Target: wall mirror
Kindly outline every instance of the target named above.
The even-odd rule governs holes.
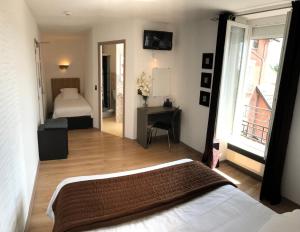
[[[171,73],[171,69],[169,68],[155,68],[153,69],[152,70],[152,76],[153,80],[152,93],[153,96],[169,96],[170,94]]]

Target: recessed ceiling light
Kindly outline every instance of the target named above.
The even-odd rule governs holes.
[[[71,12],[69,11],[65,11],[63,12],[65,16],[71,16]]]

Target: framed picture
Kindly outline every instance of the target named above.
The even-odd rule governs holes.
[[[201,75],[201,87],[208,88],[210,89],[211,88],[212,74],[213,73],[208,73],[202,72]]]
[[[205,91],[200,91],[200,95],[199,104],[204,106],[209,107],[210,101],[210,93]]]
[[[213,67],[213,55],[214,57],[213,53],[203,53],[202,60],[202,68],[205,69],[212,69]]]

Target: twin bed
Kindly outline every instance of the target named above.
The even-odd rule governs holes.
[[[47,214],[55,222],[53,231],[58,232],[70,231],[119,232],[180,231],[184,232],[205,231],[212,231],[217,232],[222,231],[235,232],[274,231],[264,229],[266,223],[277,214],[257,201],[242,192],[215,172],[205,167],[199,162],[187,159],[177,161],[140,169],[123,172],[101,175],[68,178],[60,183],[54,193],[49,204]],[[151,181],[142,181],[156,177],[163,180],[163,186]],[[181,167],[180,177],[174,177]],[[104,195],[111,187],[112,191],[108,195]],[[144,192],[145,185],[150,195]],[[201,168],[193,171],[191,167]],[[168,169],[171,173],[168,178],[168,174]],[[212,180],[210,184],[206,179]]]
[[[53,117],[54,119],[59,118],[67,118],[68,122],[68,129],[78,129],[93,128],[93,121],[92,108],[80,93],[80,78],[51,78],[52,95],[54,104]]]

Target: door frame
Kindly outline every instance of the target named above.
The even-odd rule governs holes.
[[[43,80],[41,62],[41,52],[40,43],[35,37],[34,40],[35,58],[36,69],[37,87],[38,100],[39,110],[39,122],[40,124],[44,124],[45,120],[45,110],[43,94],[44,93],[43,84]]]
[[[236,105],[240,102],[239,101],[238,97],[241,93],[242,92],[239,86],[243,84],[244,80],[248,57],[248,53],[249,47],[248,41],[250,37],[250,26],[248,25],[237,22],[231,20],[227,20],[226,33],[224,48],[223,62],[223,66],[222,70],[220,88],[220,94],[219,98],[223,95],[224,90],[224,86],[223,86],[226,79],[224,76],[225,75],[228,68],[227,66],[228,58],[229,60],[228,55],[230,50],[231,32],[232,27],[236,27],[245,29],[245,33],[243,39],[244,41],[242,55],[241,59],[239,76],[237,86],[237,90],[235,99],[234,108],[232,114],[232,119],[231,124],[230,131],[231,135],[235,129],[235,123],[237,119]],[[218,135],[218,126],[220,123],[220,119],[219,110],[221,102],[219,99],[218,105],[218,110],[216,123],[216,127],[215,136]]]
[[[239,120],[240,112],[237,112],[237,106],[241,105],[241,96],[244,91],[244,86],[246,75],[247,66],[250,55],[249,50],[250,52],[250,46],[251,30],[251,26],[249,25],[233,21],[228,21],[227,26],[228,31],[230,31],[229,27],[237,27],[245,29],[244,39],[243,50],[241,60],[241,67],[239,75],[239,80],[238,82],[236,99],[234,112],[233,115],[232,127],[231,129],[232,133],[237,133],[236,130],[236,125]],[[228,36],[227,41],[227,51],[229,51],[229,45],[230,39]]]
[[[102,131],[102,87],[103,89],[102,82],[102,49],[101,49],[103,45],[122,44],[124,45],[124,59],[123,88],[123,111],[122,134],[122,138],[126,137],[125,136],[125,102],[126,94],[125,90],[126,78],[126,41],[127,40],[124,39],[120,40],[114,40],[110,41],[98,42],[97,50],[98,58],[98,96],[99,124],[99,130]]]

